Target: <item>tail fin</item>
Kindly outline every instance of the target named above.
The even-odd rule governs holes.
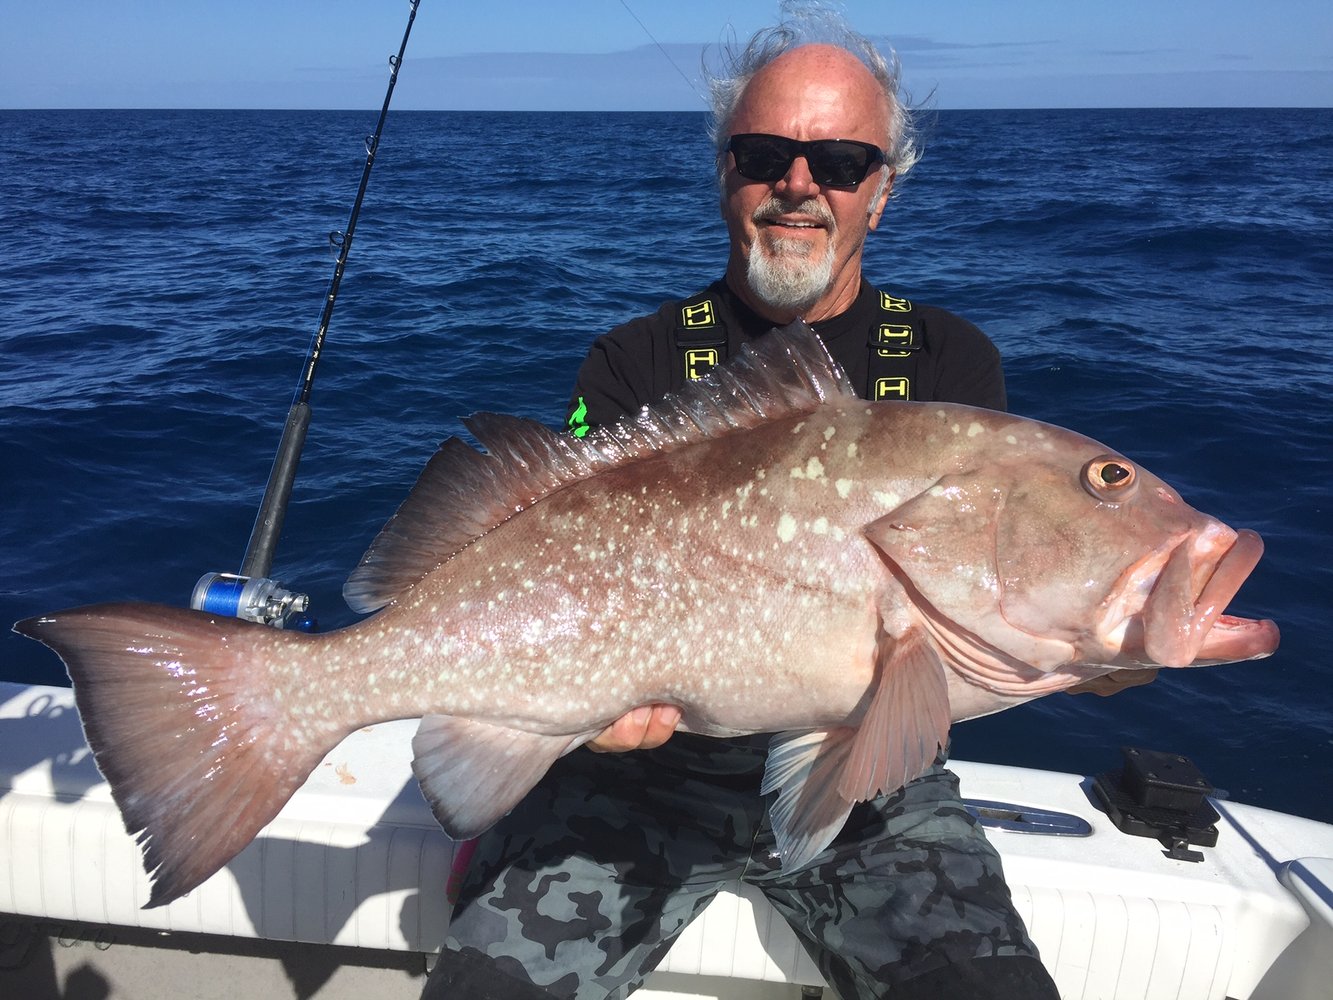
[[[164,905],[195,888],[242,850],[283,806],[342,734],[316,738],[287,721],[259,663],[280,653],[283,644],[313,641],[309,636],[278,632],[260,625],[159,605],[125,603],[90,606],[20,621],[13,629],[53,648],[66,664],[88,743],[120,809],[127,831],[139,841],[153,886],[147,908]]]

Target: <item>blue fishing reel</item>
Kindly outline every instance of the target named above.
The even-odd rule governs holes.
[[[249,577],[233,574],[210,572],[201,577],[194,589],[190,603],[192,608],[209,613],[238,618],[286,630],[314,632],[317,627],[315,619],[308,613],[309,599],[307,595],[292,592],[276,581],[263,577]]]

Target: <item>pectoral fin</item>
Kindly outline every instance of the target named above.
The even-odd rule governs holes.
[[[424,717],[413,740],[413,770],[437,820],[452,839],[467,840],[485,831],[514,808],[558,758],[593,735],[547,736],[455,717],[437,715]]]
[[[879,679],[873,699],[860,725],[839,781],[838,793],[850,800],[868,800],[900,788],[929,769],[947,739],[951,719],[945,667],[923,631],[913,628],[898,640],[885,640],[890,646],[886,654],[881,648]]]
[[[796,870],[810,863],[837,836],[854,804],[898,789],[928,770],[946,740],[950,723],[947,681],[942,663],[928,639],[915,629],[897,641],[886,639],[881,651],[878,682],[868,710],[857,728],[782,733],[775,737],[770,747],[762,792],[778,794],[769,812],[784,870]]]

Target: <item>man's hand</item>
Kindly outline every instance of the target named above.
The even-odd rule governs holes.
[[[1157,677],[1158,669],[1122,669],[1081,683],[1068,689],[1070,694],[1093,693],[1104,697],[1116,694],[1130,687],[1144,685],[1151,682]]]
[[[638,749],[651,749],[662,745],[671,737],[681,717],[681,710],[675,705],[653,705],[638,707],[620,718],[598,736],[585,745],[595,752],[623,752]]]

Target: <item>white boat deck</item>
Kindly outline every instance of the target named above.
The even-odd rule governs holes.
[[[411,720],[370,727],[346,739],[253,844],[199,889],[166,907],[143,911],[149,888],[139,854],[90,758],[68,689],[0,685],[0,990],[7,997],[6,978],[34,974],[63,991],[75,975],[97,976],[109,997],[235,996],[242,975],[246,995],[414,997],[449,919],[445,896],[454,847],[437,827],[409,772]],[[1055,836],[991,829],[1018,906],[1065,1000],[1329,1000],[1333,995],[1333,826],[1227,802],[1214,803],[1222,815],[1218,844],[1197,863],[1168,858],[1157,841],[1122,835],[1092,803],[1084,777],[955,761],[965,798],[1007,802],[1017,814],[1040,808],[1080,817],[1092,828],[1089,836]],[[684,933],[643,992],[644,1000],[796,998],[802,984],[820,985],[819,974],[788,928],[750,887],[722,894]]]

